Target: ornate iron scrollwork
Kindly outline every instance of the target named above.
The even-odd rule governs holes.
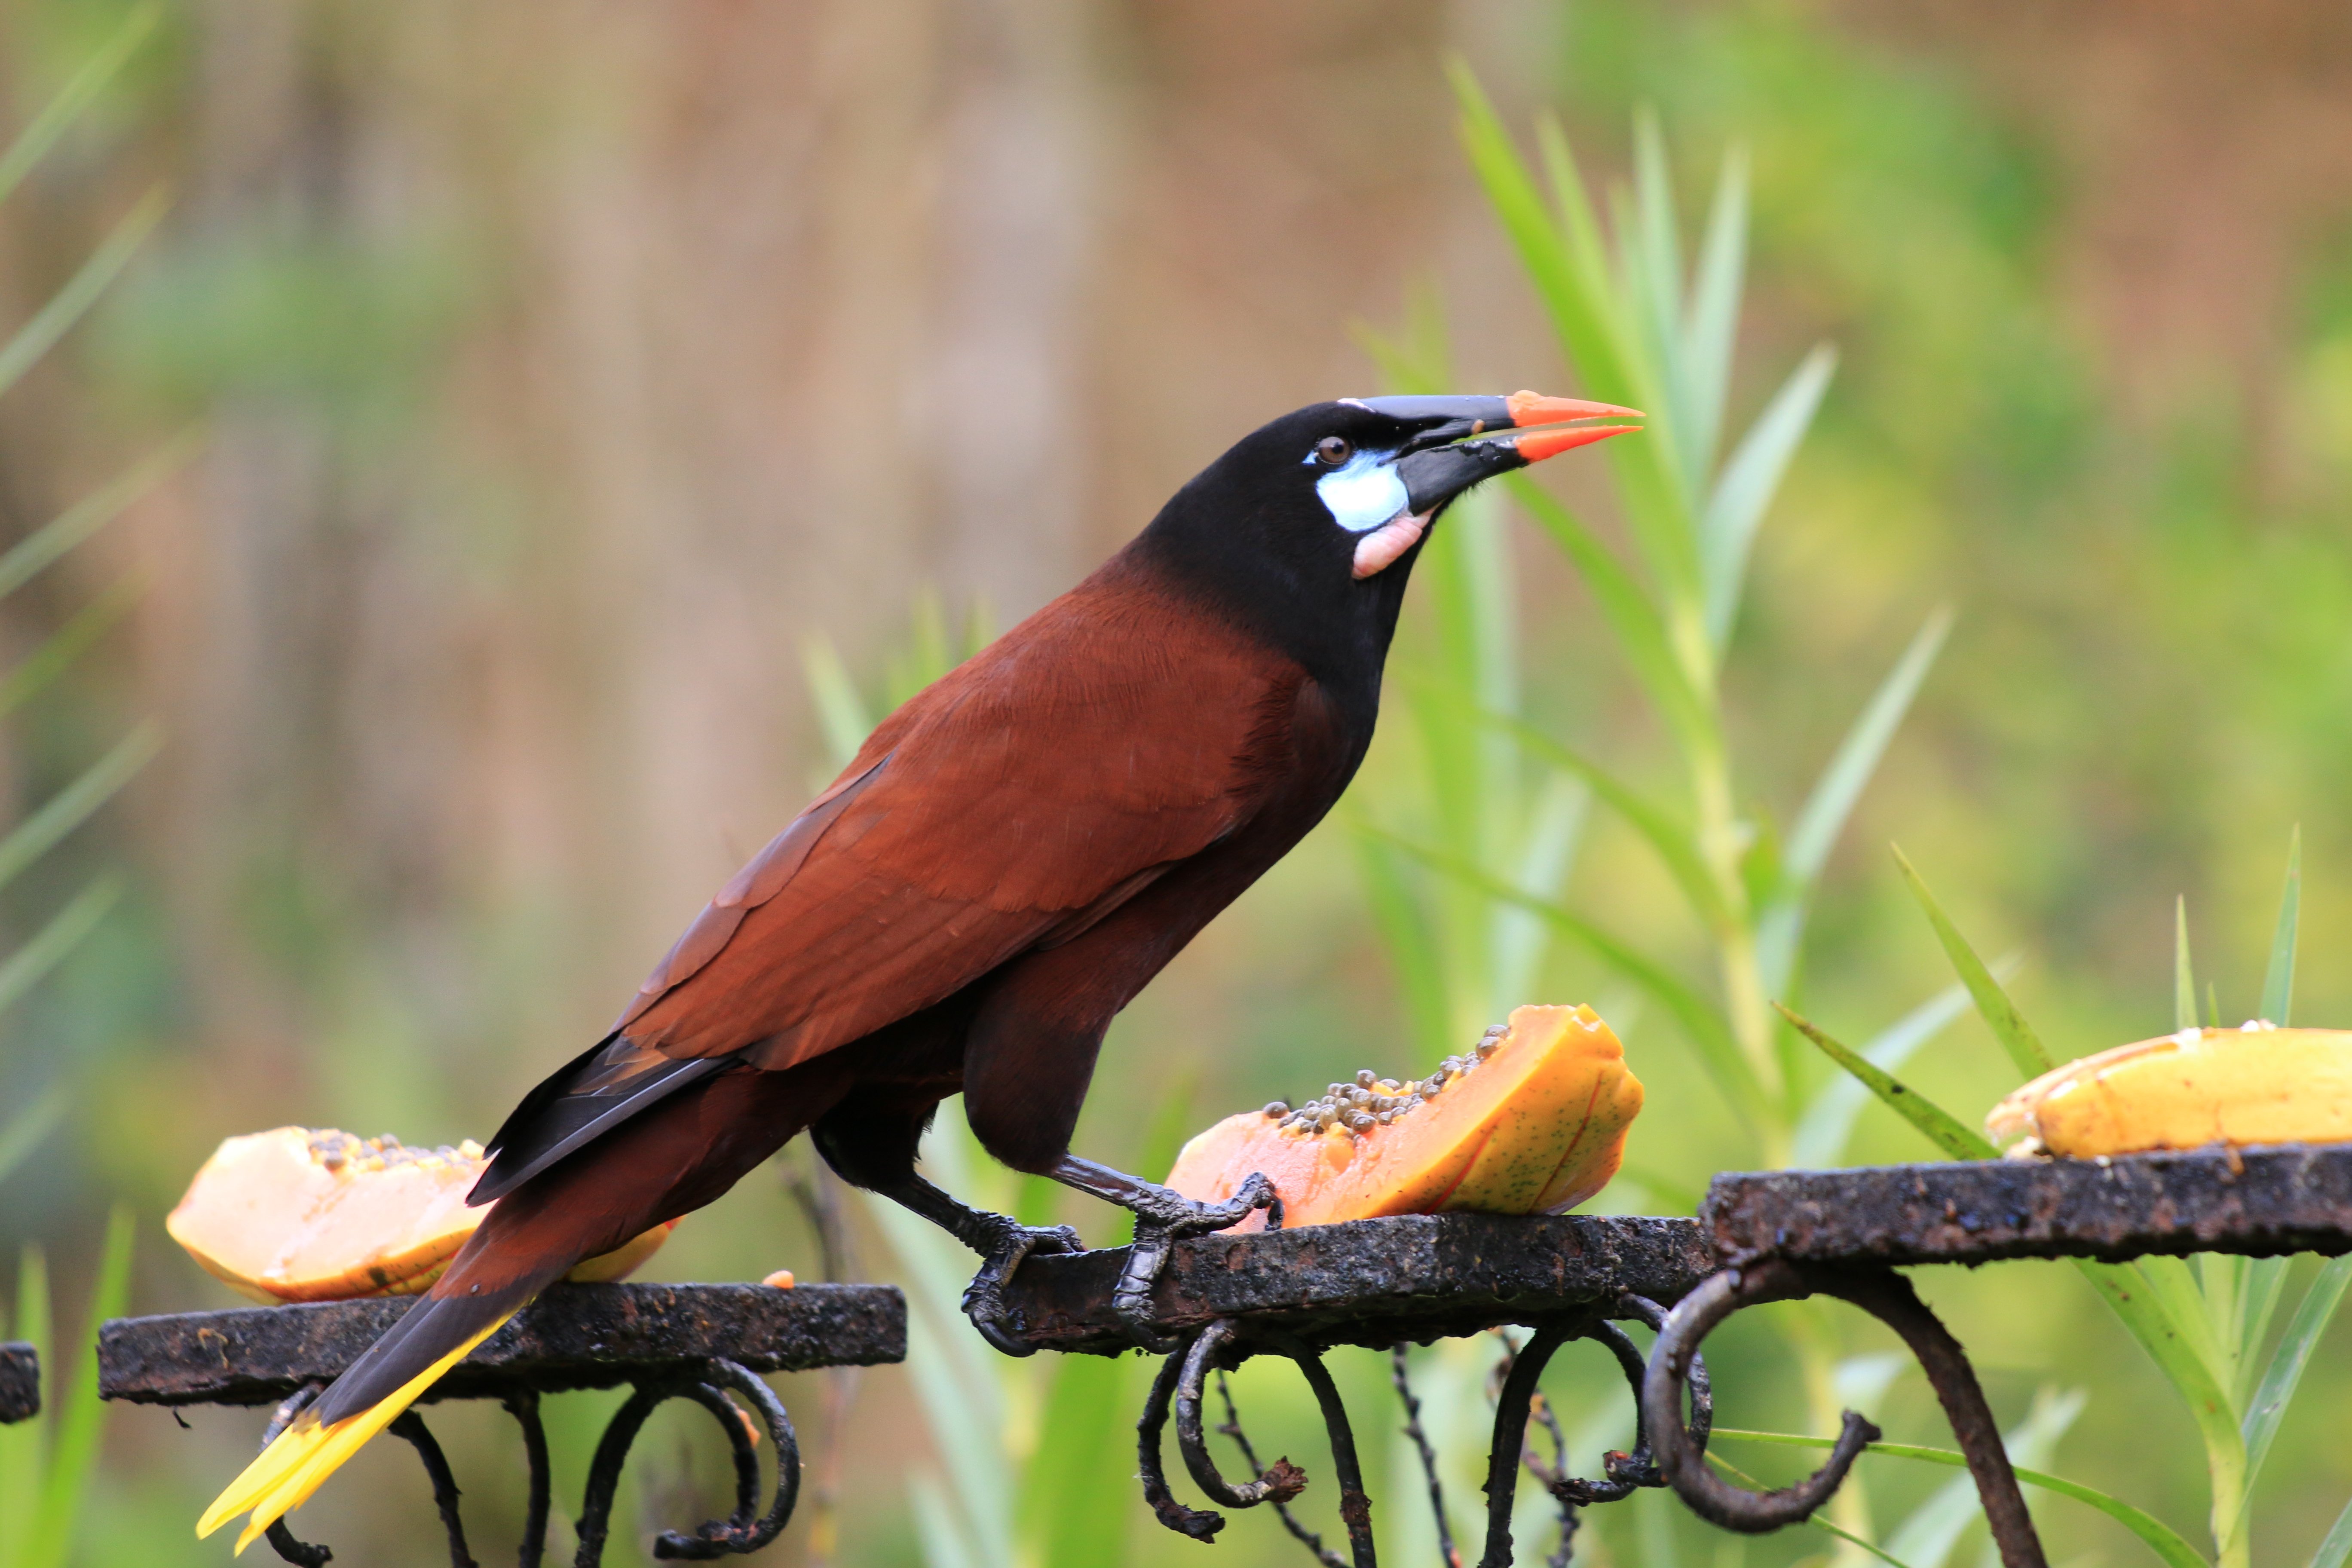
[[[1370,1508],[1348,1414],[1318,1349],[1277,1330],[1221,1317],[1188,1335],[1162,1363],[1138,1423],[1139,1470],[1146,1500],[1162,1525],[1198,1541],[1210,1542],[1226,1522],[1222,1515],[1178,1502],[1166,1479],[1161,1439],[1172,1408],[1185,1469],[1213,1501],[1234,1510],[1271,1504],[1287,1530],[1327,1568],[1376,1568]],[[1533,1335],[1512,1352],[1497,1398],[1486,1479],[1487,1525],[1480,1568],[1502,1568],[1512,1561],[1511,1513],[1522,1465],[1537,1475],[1561,1507],[1563,1533],[1573,1534],[1575,1509],[1628,1498],[1636,1489],[1667,1484],[1651,1457],[1651,1424],[1657,1418],[1640,1407],[1646,1365],[1638,1350],[1609,1317],[1622,1315],[1658,1327],[1667,1316],[1656,1303],[1628,1292],[1615,1301],[1543,1317],[1528,1324]],[[1331,1447],[1349,1555],[1342,1559],[1297,1520],[1288,1506],[1307,1486],[1306,1474],[1285,1458],[1263,1468],[1239,1422],[1223,1375],[1261,1353],[1284,1356],[1297,1365],[1317,1396]],[[1635,1450],[1605,1457],[1602,1480],[1565,1475],[1564,1444],[1549,1466],[1525,1452],[1538,1379],[1559,1347],[1574,1339],[1592,1339],[1609,1349],[1638,1401]],[[1224,1478],[1208,1451],[1202,1406],[1210,1373],[1217,1375],[1229,1418],[1218,1430],[1235,1442],[1255,1479],[1237,1484]],[[1702,1451],[1711,1425],[1711,1402],[1703,1362],[1696,1362],[1683,1385],[1692,1407],[1688,1424],[1674,1423],[1682,1447]],[[1394,1377],[1423,1463],[1442,1531],[1445,1509],[1433,1453],[1422,1434],[1399,1343],[1395,1348]]]
[[[656,1538],[652,1552],[661,1559],[705,1560],[758,1551],[773,1542],[789,1521],[800,1494],[801,1467],[797,1438],[784,1406],[762,1378],[737,1363],[715,1357],[688,1371],[635,1378],[630,1396],[614,1415],[596,1447],[584,1492],[573,1568],[593,1568],[602,1562],[620,1476],[631,1447],[652,1410],[671,1398],[688,1399],[709,1411],[729,1440],[736,1483],[736,1505],[727,1521],[708,1521],[689,1533],[667,1530]],[[521,1568],[538,1568],[544,1556],[551,1497],[548,1448],[536,1391],[524,1390],[503,1399],[522,1429],[529,1477],[525,1524],[518,1556]],[[415,1409],[410,1409],[386,1428],[415,1447],[430,1481],[453,1568],[478,1568],[466,1541],[455,1480],[442,1450]],[[281,1518],[269,1526],[265,1537],[282,1560],[308,1568],[320,1568],[333,1558],[331,1548],[298,1540]],[[777,1478],[768,1508],[761,1511],[760,1462],[746,1415],[759,1419],[776,1454]],[[316,1398],[322,1385],[314,1382],[279,1404],[261,1440],[264,1448]],[[730,1390],[749,1402],[750,1412],[729,1397]]]

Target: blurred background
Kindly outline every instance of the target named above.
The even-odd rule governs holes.
[[[27,1241],[47,1247],[66,1322],[84,1312],[110,1203],[133,1212],[137,1310],[231,1304],[162,1234],[162,1216],[221,1137],[291,1121],[433,1143],[486,1135],[518,1094],[595,1037],[681,925],[835,765],[806,672],[832,656],[871,702],[940,605],[956,638],[1008,626],[1087,572],[1228,442],[1293,405],[1385,384],[1360,334],[1442,317],[1460,390],[1579,392],[1462,153],[1446,62],[1465,61],[1515,132],[1553,110],[1596,182],[1623,176],[1637,109],[1656,110],[1695,225],[1727,149],[1748,151],[1754,216],[1731,418],[1742,426],[1817,342],[1839,368],[1762,531],[1726,679],[1742,799],[1784,822],[1853,713],[1937,605],[1956,623],[1824,877],[1806,967],[1807,1013],[1860,1039],[1949,979],[1884,848],[1897,839],[1983,951],[2021,954],[2013,990],[2061,1058],[2169,1029],[2175,896],[2231,1022],[2254,1012],[2290,830],[2301,824],[2305,882],[2296,1021],[2352,1025],[2352,14],[2290,0],[2090,4],[1088,4],[1082,0],[357,5],[325,0],[175,3],[0,212],[0,327],[29,318],[152,192],[169,206],[118,280],[0,403],[0,544],[25,535],[177,438],[194,447],[119,520],[0,606],[0,653],[25,654],[111,594],[121,621],[0,731],[0,764],[21,818],[151,720],[163,747],[121,795],[0,893],[0,921],[21,941],[100,873],[124,894],[0,1033],[0,1105],[63,1091],[64,1120],[0,1190],[1,1280]],[[1093,1158],[1141,1163],[1158,1137],[1354,1070],[1426,1065],[1368,899],[1358,816],[1340,814],[1196,942],[1114,1028],[1078,1143]],[[2197,1539],[2206,1484],[2195,1432],[2149,1364],[2071,1269],[2032,1263],[1920,1283],[1975,1352],[2005,1420],[2052,1386],[2091,1390],[2050,1468],[2120,1493]],[[837,1489],[769,1559],[936,1565],[905,1499],[946,1461],[906,1369],[782,1384],[805,1434],[838,1430]],[[1665,747],[1559,554],[1506,521],[1525,709],[1631,779],[1671,782]],[[116,1411],[74,1562],[225,1561],[184,1532],[259,1432],[259,1413]],[[1673,1214],[1741,1148],[1690,1048],[1654,1008],[1624,1029],[1652,1099],[1611,1207]],[[2304,1563],[2352,1486],[2341,1437],[2352,1342],[2326,1339],[2258,1492],[2256,1560]],[[822,1268],[788,1183],[800,1150],[683,1226],[648,1277],[719,1279]],[[369,1455],[298,1519],[350,1564],[436,1562],[425,1490],[406,1453]],[[97,0],[16,0],[0,13],[0,134],[28,122],[121,24]],[[1630,835],[1595,815],[1561,896],[1705,975],[1704,943]],[[1662,1510],[1591,1521],[1580,1561],[1778,1564],[1837,1545],[1805,1531],[1742,1545]],[[505,1553],[520,1459],[495,1412],[443,1415],[485,1552]],[[647,1520],[676,1523],[715,1500],[717,1456],[683,1419],[647,1438],[632,1478]],[[2015,1081],[1972,1017],[1913,1059],[1911,1078],[1969,1119]],[[1198,1554],[1117,1489],[1066,1561],[1182,1563]],[[2099,1515],[2042,1502],[2053,1562],[2153,1562]],[[1750,1377],[1717,1371],[1733,1426],[1804,1426],[1757,1337]],[[1545,948],[1526,1000],[1605,1002],[1615,982],[1580,949]],[[1357,785],[1367,813],[1414,812],[1419,763],[1391,729]],[[1267,1448],[1328,1473],[1303,1403],[1266,1373]],[[1255,1515],[1221,1539],[1219,1562],[1281,1563],[1298,1548]],[[1916,1133],[1871,1108],[1849,1159],[1926,1158]],[[1001,1413],[1009,1454],[1037,1444],[1045,1395],[1016,1381]],[[906,1258],[854,1211],[856,1277],[900,1279]],[[1907,1436],[1945,1440],[1916,1373],[1885,1394]],[[1362,1432],[1392,1425],[1370,1357],[1348,1384]],[[558,1496],[572,1495],[597,1397],[579,1395]],[[1556,481],[1609,527],[1592,468]],[[1886,1519],[1942,1478],[1888,1478]],[[1064,1215],[1103,1242],[1118,1229],[1073,1201]]]

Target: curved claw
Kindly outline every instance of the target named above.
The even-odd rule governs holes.
[[[1175,1241],[1231,1227],[1256,1210],[1276,1206],[1279,1201],[1272,1183],[1261,1173],[1252,1173],[1228,1199],[1218,1205],[1203,1205],[1155,1186],[1150,1205],[1136,1207],[1136,1236],[1110,1300],[1111,1310],[1131,1341],[1150,1353],[1166,1354],[1177,1347],[1177,1340],[1159,1334],[1152,1327],[1151,1295]]]
[[[961,1308],[983,1339],[1000,1352],[1019,1358],[1034,1354],[1037,1347],[1020,1337],[1020,1323],[1003,1301],[1003,1289],[1019,1267],[1033,1252],[1052,1255],[1084,1251],[1084,1242],[1071,1226],[1033,1227],[1009,1226],[990,1251],[961,1298]]]

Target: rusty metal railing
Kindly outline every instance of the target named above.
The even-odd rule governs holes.
[[[1155,1328],[1179,1340],[1154,1383],[1139,1426],[1145,1499],[1167,1527],[1205,1541],[1224,1525],[1223,1516],[1179,1502],[1166,1479],[1160,1443],[1172,1408],[1184,1467],[1203,1493],[1226,1509],[1273,1505],[1290,1531],[1328,1568],[1375,1568],[1370,1510],[1347,1415],[1318,1358],[1338,1344],[1393,1348],[1396,1383],[1441,1524],[1438,1469],[1403,1373],[1404,1344],[1517,1325],[1531,1330],[1503,1378],[1486,1470],[1487,1525],[1480,1568],[1511,1563],[1510,1512],[1519,1470],[1533,1472],[1560,1505],[1563,1565],[1579,1508],[1622,1500],[1640,1487],[1670,1486],[1696,1512],[1726,1528],[1760,1533],[1806,1519],[1832,1495],[1877,1428],[1849,1411],[1827,1463],[1810,1479],[1775,1492],[1751,1492],[1717,1478],[1704,1460],[1710,1405],[1699,1343],[1733,1312],[1767,1302],[1824,1294],[1861,1306],[1896,1331],[1928,1375],[1974,1478],[2005,1568],[2044,1568],[2043,1550],[1967,1354],[1896,1267],[2078,1256],[2116,1261],[2154,1254],[2352,1252],[2352,1147],[2291,1146],[2064,1161],[1999,1161],[1717,1176],[1698,1220],[1410,1216],[1246,1236],[1210,1236],[1177,1245],[1153,1298]],[[1349,1552],[1343,1558],[1289,1512],[1307,1477],[1284,1460],[1261,1469],[1226,1393],[1224,1425],[1255,1477],[1236,1485],[1219,1473],[1206,1448],[1206,1382],[1257,1354],[1294,1360],[1317,1394],[1330,1436]],[[1530,1415],[1545,1426],[1535,1382],[1553,1352],[1576,1338],[1608,1348],[1635,1387],[1640,1421],[1634,1453],[1604,1456],[1601,1480],[1574,1478],[1555,1422],[1549,1461],[1528,1451]],[[1112,1354],[1127,1346],[1108,1306],[1120,1253],[1033,1258],[1008,1292],[1026,1340],[1043,1349]],[[1659,1331],[1646,1363],[1615,1323],[1644,1321]]]
[[[425,1398],[497,1400],[518,1420],[530,1474],[520,1563],[533,1568],[543,1559],[551,1500],[547,1445],[538,1409],[544,1394],[627,1385],[633,1392],[607,1425],[591,1464],[577,1529],[576,1568],[592,1568],[603,1559],[617,1484],[634,1439],[655,1406],[681,1398],[710,1411],[729,1445],[737,1489],[730,1517],[656,1537],[657,1558],[699,1560],[754,1551],[772,1542],[791,1518],[800,1488],[799,1447],[787,1411],[760,1373],[903,1361],[906,1337],[904,1300],[894,1287],[816,1284],[786,1290],[751,1285],[593,1285],[555,1287],[458,1363]],[[165,1405],[276,1404],[265,1446],[409,1306],[405,1300],[276,1307],[110,1321],[100,1331],[100,1391],[105,1398]],[[449,1465],[416,1408],[387,1428],[415,1447],[430,1482],[453,1568],[474,1568]],[[332,1558],[329,1548],[299,1541],[281,1519],[267,1534],[281,1559],[316,1568]],[[749,1419],[759,1424],[775,1458],[773,1487],[764,1489]]]

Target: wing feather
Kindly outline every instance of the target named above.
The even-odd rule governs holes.
[[[747,889],[740,920],[706,910],[660,971],[665,985],[640,997],[622,1027],[631,1041],[677,1058],[738,1053],[762,1068],[790,1066],[938,1002],[1021,952],[1090,924],[1171,865],[1200,852],[1245,820],[1281,763],[1265,752],[1282,743],[1300,672],[1252,640],[1132,585],[1067,595],[903,707],[873,738],[821,806],[832,813],[796,846],[791,868],[778,879],[765,849],[728,888]]]

